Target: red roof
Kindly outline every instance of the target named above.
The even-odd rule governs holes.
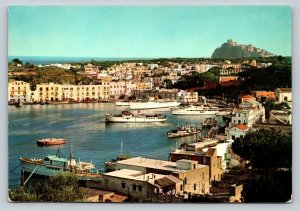
[[[241,124],[237,124],[239,125],[233,126],[240,129],[241,130],[245,130],[249,129],[247,125]]]

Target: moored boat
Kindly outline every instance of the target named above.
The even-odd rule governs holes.
[[[44,139],[41,139],[37,141],[37,144],[42,146],[57,145],[65,144],[66,142],[66,140],[62,138],[48,138]]]
[[[167,132],[168,139],[169,138],[174,138],[187,136],[194,135],[200,132],[200,129],[195,128],[197,127],[192,127],[188,124],[186,124],[180,127],[176,127],[176,128],[172,130]]]
[[[130,101],[117,101],[114,103],[118,106],[129,106],[130,105]]]
[[[134,114],[129,111],[122,111],[122,113],[118,115],[110,114],[106,114],[106,122],[126,123],[138,123],[155,122],[163,122],[167,120],[167,117],[159,114],[138,114]]]
[[[216,107],[211,107],[202,105],[200,106],[195,106],[191,105],[189,106],[180,108],[180,107],[172,109],[171,113],[175,115],[214,115],[218,112],[218,108]]]
[[[79,176],[95,173],[96,169],[95,170],[95,165],[91,162],[86,162],[76,161],[73,156],[72,152],[71,150],[69,158],[65,158],[58,148],[56,155],[49,155],[44,157],[43,159],[39,158],[40,159],[32,158],[20,157],[21,168],[23,172],[40,176],[54,176],[60,173],[65,172],[71,172],[78,175]]]
[[[147,109],[151,109],[168,108],[175,107],[180,105],[180,103],[176,101],[148,101],[146,102],[130,102],[129,107],[130,105],[130,109],[134,110]]]

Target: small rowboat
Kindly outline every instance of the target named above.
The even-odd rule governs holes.
[[[62,138],[45,138],[47,139],[42,139],[37,141],[37,144],[43,146],[54,145],[58,145],[65,144],[66,142],[66,140]]]

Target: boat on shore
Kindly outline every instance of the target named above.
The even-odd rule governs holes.
[[[200,129],[195,128],[197,127],[192,127],[188,124],[186,124],[180,127],[176,127],[176,128],[172,130],[167,132],[167,134],[168,138],[172,138],[183,137],[187,136],[194,135],[200,132]]]
[[[91,162],[81,162],[80,160],[76,161],[71,150],[68,158],[65,158],[59,148],[56,154],[57,155],[50,155],[46,156],[42,159],[43,158],[34,158],[20,157],[20,162],[21,168],[24,173],[34,174],[40,176],[54,176],[60,173],[65,172],[71,172],[78,175],[79,176],[95,173],[96,169],[95,170],[95,165]]]
[[[150,109],[167,108],[176,107],[180,105],[180,102],[174,101],[148,101],[146,102],[130,102],[129,105],[131,110],[135,110]]]
[[[191,106],[183,107],[179,107],[171,109],[171,113],[175,115],[215,115],[218,111],[219,109],[217,107],[213,107],[205,106],[203,105],[199,106],[189,105]]]
[[[117,115],[113,114],[106,114],[106,122],[125,123],[138,123],[155,122],[163,122],[167,120],[167,117],[159,114],[143,114],[137,113],[139,114],[134,114],[129,111],[125,110],[127,111],[122,111],[122,113]]]
[[[41,146],[59,145],[61,145],[66,143],[66,140],[62,138],[48,138],[44,139],[41,139],[37,141],[37,144]]]

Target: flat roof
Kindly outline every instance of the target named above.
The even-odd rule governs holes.
[[[188,146],[195,146],[195,148],[202,148],[208,145],[214,144],[219,142],[219,140],[217,139],[213,139],[209,140],[207,139],[206,141],[193,143],[192,144],[188,144]]]
[[[126,165],[143,167],[145,168],[149,168],[163,170],[173,172],[182,172],[191,171],[189,170],[185,170],[177,168],[177,163],[175,162],[161,160],[149,159],[150,158],[134,157],[136,158],[132,158],[116,162],[119,164],[123,164]],[[206,165],[202,165],[198,164],[198,168],[202,168],[207,167]]]
[[[128,169],[120,169],[122,170],[111,171],[113,172],[106,173],[103,175],[117,177],[122,178],[135,180],[142,181],[147,181],[151,183],[153,183],[155,179],[157,179],[165,177],[165,175],[152,173],[148,173],[146,174],[140,171]]]

